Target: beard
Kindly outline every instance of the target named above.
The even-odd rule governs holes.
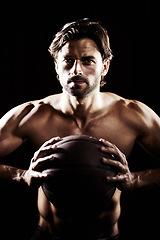
[[[96,80],[92,83],[94,84],[90,84],[88,80],[86,78],[79,76],[75,76],[73,77],[68,79],[67,84],[62,87],[69,93],[69,94],[78,98],[78,99],[82,99],[86,97],[89,94],[95,89],[96,89],[99,84],[99,80]],[[79,84],[79,82],[82,82],[82,84]]]

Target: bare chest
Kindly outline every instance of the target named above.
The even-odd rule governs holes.
[[[136,136],[135,132],[131,129],[124,123],[116,117],[111,116],[99,118],[91,118],[87,121],[78,120],[70,117],[65,116],[57,116],[52,118],[51,118],[42,124],[38,124],[33,127],[29,132],[29,137],[33,144],[38,147],[42,145],[45,141],[53,137],[59,136],[64,137],[69,135],[80,134],[92,136],[98,139],[103,138],[115,144],[124,154],[129,155],[135,142]]]

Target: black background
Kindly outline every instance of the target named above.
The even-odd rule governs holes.
[[[100,1],[94,2],[81,1],[54,3],[50,2],[44,3],[37,3],[30,5],[26,2],[17,5],[7,2],[2,6],[1,23],[1,69],[0,116],[2,116],[9,110],[15,106],[27,101],[43,98],[45,96],[60,92],[61,88],[56,79],[55,75],[53,59],[49,55],[48,48],[52,40],[54,35],[65,23],[86,17],[99,21],[106,27],[109,33],[112,51],[114,55],[107,78],[107,84],[101,91],[110,91],[127,98],[139,100],[143,102],[153,109],[158,115],[160,114],[159,99],[159,28],[158,9],[159,5],[155,6],[152,0],[140,1]],[[38,213],[36,205],[36,197],[37,191],[34,189],[29,189],[23,186],[0,180],[0,210],[1,214],[0,239],[10,239],[10,235],[15,239],[28,239],[35,227],[38,219]],[[124,192],[122,195],[122,212],[119,225],[122,233],[128,239],[142,239],[151,235],[153,240],[158,235],[159,229],[159,218],[160,210],[159,203],[160,199],[158,190],[140,191]],[[27,143],[4,160],[7,164],[23,168],[27,168],[33,153],[33,148]],[[136,145],[129,161],[131,170],[139,170],[147,168],[157,167],[159,165],[155,163]]]

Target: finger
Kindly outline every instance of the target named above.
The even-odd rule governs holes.
[[[106,147],[102,146],[101,148],[100,146],[100,150],[105,153],[111,155],[111,157],[114,159],[118,157],[115,157],[116,153],[116,150],[110,147]]]
[[[114,145],[111,146],[113,147],[105,147],[103,146],[100,148],[103,152],[111,154],[111,157],[112,155],[114,159],[115,158],[121,162],[125,165],[129,166],[128,165],[128,161],[127,163],[126,156]]]
[[[33,163],[31,168],[33,169],[31,170],[37,171],[35,170],[40,170],[41,168],[41,172],[43,170],[42,167],[45,166],[45,170],[47,165],[47,164],[54,160],[54,155],[53,154],[45,157],[41,158],[40,158],[36,161]]]
[[[127,171],[126,165],[125,167],[121,162],[110,159],[107,159],[103,157],[102,159],[103,163],[104,163],[115,168],[117,168],[117,171],[120,172],[126,173]]]
[[[104,144],[104,145],[109,147],[113,147],[113,144],[110,142],[102,138],[100,138],[99,141]]]
[[[44,152],[45,151],[55,150],[57,148],[56,144],[51,145],[47,146],[40,150]]]
[[[39,185],[43,185],[42,184],[45,180],[46,179],[48,178],[48,174],[46,173],[44,173],[33,171],[32,170],[31,177],[29,184],[30,186],[39,187],[41,186]]]
[[[101,138],[102,139],[99,139],[100,142],[104,144],[105,145],[100,148],[101,150],[102,151],[108,153],[110,153],[111,154],[113,158],[115,158],[114,154],[115,156],[118,152],[119,154],[119,149],[115,146],[117,145],[115,145],[110,142],[106,140]]]
[[[41,185],[44,180],[44,179],[48,178],[49,175],[45,172],[41,173],[43,172],[32,171],[34,170],[27,170],[29,171],[25,171],[24,174],[21,175],[22,178],[24,182],[28,184],[28,186],[30,186],[34,185],[38,187]]]
[[[53,144],[55,145],[52,145],[45,147],[42,148],[42,147],[37,151],[35,153],[32,159],[32,163],[33,162],[37,161],[38,158],[41,158],[46,156],[50,154],[56,150],[57,149],[57,145]]]
[[[30,175],[35,178],[44,178],[48,177],[48,174],[45,172],[41,173],[43,172],[33,171],[31,171]]]
[[[62,139],[58,136],[53,138],[52,138],[45,142],[41,147],[45,147],[52,144],[61,140]]]
[[[49,154],[50,154],[56,150],[57,149],[57,145],[55,143],[54,145],[50,145],[46,147],[44,147],[44,148],[40,150],[39,154],[38,154],[40,158],[40,156],[41,154],[43,158],[45,156]]]
[[[113,182],[113,183],[117,182],[121,182],[125,181],[126,178],[125,175],[118,175],[114,177],[107,176],[106,179],[108,182]]]

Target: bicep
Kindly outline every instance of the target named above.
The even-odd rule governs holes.
[[[19,147],[23,142],[23,138],[22,140],[21,138],[16,136],[11,135],[6,137],[2,140],[0,140],[0,158],[7,156],[9,154]]]
[[[154,157],[160,159],[160,119],[158,115],[150,108],[146,105],[138,101],[129,101],[128,107],[125,116],[124,120],[127,125],[132,129],[136,137],[136,141],[142,146],[145,151],[149,153]]]
[[[0,120],[0,157],[3,157],[9,154],[19,147],[25,140],[24,136],[22,135],[21,134],[19,130],[19,124],[21,121],[33,107],[29,104],[26,103],[11,110],[3,116]]]
[[[149,117],[146,116],[146,118],[144,122],[143,123],[142,129],[142,133],[140,137],[139,136],[138,141],[142,146],[142,147],[154,157],[160,159],[160,119],[151,109]]]

